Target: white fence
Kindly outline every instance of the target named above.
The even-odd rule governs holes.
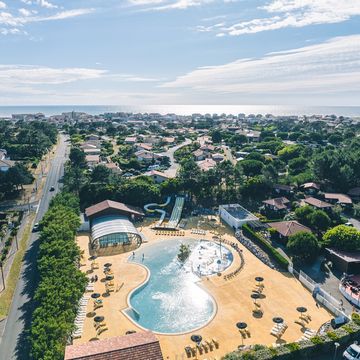
[[[332,296],[323,289],[312,279],[302,271],[300,269],[300,273],[293,269],[292,266],[289,266],[289,272],[293,274],[313,295],[317,301],[325,307],[332,313],[336,316],[348,316],[344,312],[341,305],[339,301]]]

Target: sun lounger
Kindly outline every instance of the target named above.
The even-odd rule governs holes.
[[[97,335],[99,335],[104,332],[108,330],[108,328],[104,327],[106,328],[101,328],[97,331]]]
[[[219,343],[216,338],[212,338],[212,341],[216,349],[220,348],[219,347]]]
[[[212,351],[212,350],[214,346],[214,345],[211,341],[207,340],[205,340],[205,342],[209,347],[210,351]]]
[[[198,350],[200,355],[204,354],[203,353],[203,349],[201,345],[197,344],[196,347],[197,351]]]

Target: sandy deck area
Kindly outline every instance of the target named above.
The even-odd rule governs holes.
[[[304,305],[312,319],[307,327],[316,330],[332,317],[325,309],[316,307],[315,302],[310,293],[304,288],[300,282],[287,273],[280,273],[267,267],[245,248],[239,244],[243,252],[245,263],[244,267],[238,275],[229,280],[214,275],[203,279],[200,283],[210,293],[217,303],[217,313],[211,322],[196,332],[206,339],[216,338],[219,343],[219,348],[197,357],[197,359],[219,359],[225,354],[236,349],[242,342],[241,336],[235,325],[238,321],[247,322],[251,336],[244,339],[244,344],[275,344],[277,339],[269,333],[273,325],[273,317],[278,316],[282,317],[288,325],[288,329],[278,342],[290,342],[299,339],[302,335],[304,328],[294,322],[300,318],[296,308]],[[88,235],[82,234],[78,236],[78,244],[85,252],[82,270],[91,276],[98,275],[99,281],[95,283],[95,292],[104,293],[105,289],[103,265],[108,262],[112,263],[115,287],[118,291],[113,292],[107,297],[102,297],[104,306],[96,311],[96,315],[104,315],[107,330],[97,337],[94,326],[93,315],[93,298],[89,301],[87,309],[89,313],[84,325],[83,334],[81,338],[74,340],[74,344],[80,344],[95,338],[103,338],[124,335],[127,330],[143,331],[121,312],[128,307],[127,300],[128,294],[145,280],[148,272],[141,266],[127,262],[130,253],[104,257],[100,257],[95,261],[99,264],[99,268],[90,273],[91,263],[88,250]],[[165,359],[187,359],[184,347],[191,343],[190,338],[191,333],[180,335],[158,335]],[[261,275],[264,279],[264,298],[258,300],[262,307],[264,313],[261,318],[254,317],[252,311],[254,307],[253,300],[250,296],[256,284],[254,278]],[[149,221],[144,225],[139,226],[139,230],[143,233],[147,241],[141,247],[150,246],[156,242],[169,239],[169,237],[156,235],[150,228]],[[214,222],[197,219],[193,219],[188,223],[188,227],[198,227],[208,230],[214,228]],[[185,230],[185,236],[196,240],[203,239],[212,240],[213,234],[207,231],[206,235],[193,235],[190,230]],[[233,250],[234,261],[224,274],[230,273],[240,265],[240,256]],[[219,226],[216,230],[223,234],[223,239],[236,242],[235,238],[227,231],[226,227]]]

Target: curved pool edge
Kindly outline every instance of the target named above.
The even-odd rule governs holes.
[[[127,263],[137,265],[145,269],[147,273],[146,279],[140,284],[128,293],[127,298],[127,307],[121,310],[125,317],[136,326],[141,329],[145,331],[150,331],[155,334],[165,336],[176,336],[185,335],[202,329],[209,325],[213,320],[217,314],[218,310],[218,306],[216,301],[208,289],[200,283],[204,279],[200,278],[196,282],[195,280],[195,284],[208,294],[211,301],[214,307],[214,309],[208,321],[204,324],[200,326],[193,329],[182,332],[173,333],[169,333],[159,332],[142,326],[137,322],[131,316],[127,314],[126,310],[131,310],[137,313],[137,310],[132,307],[130,300],[132,295],[137,291],[146,286],[149,281],[151,276],[151,272],[149,268],[145,265],[135,262],[130,262],[131,255],[127,258]],[[191,238],[187,238],[193,241],[199,241],[199,240]],[[210,240],[205,240],[210,242]]]

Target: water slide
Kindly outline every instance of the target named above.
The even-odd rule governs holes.
[[[175,203],[170,219],[167,225],[167,227],[172,228],[176,228],[178,224],[180,221],[184,204],[185,200],[185,198],[183,197],[177,197]]]
[[[158,208],[163,208],[170,204],[170,200],[171,202],[171,197],[169,196],[166,201],[166,202],[162,204],[152,203],[148,204],[144,206],[144,210],[149,213],[154,213],[156,212],[161,214],[159,222],[156,224],[156,228],[157,227],[161,226],[166,216],[166,211]],[[150,208],[154,208],[155,209],[150,209]]]

